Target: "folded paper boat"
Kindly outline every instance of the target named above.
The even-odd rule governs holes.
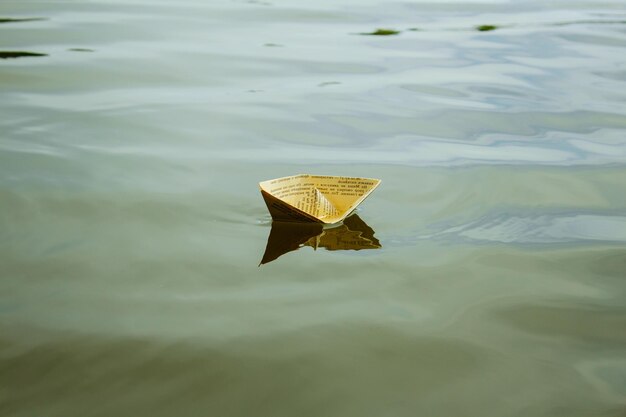
[[[367,198],[380,183],[379,179],[351,177],[325,176],[302,174],[293,176],[280,178],[259,182],[261,192],[272,218],[276,221],[299,222],[312,222],[330,224],[341,222],[363,201]]]

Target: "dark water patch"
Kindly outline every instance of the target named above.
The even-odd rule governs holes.
[[[0,347],[6,352],[0,365],[0,380],[6,395],[0,408],[4,415],[42,415],[50,406],[64,415],[122,415],[131,407],[134,415],[159,417],[176,415],[182,404],[193,404],[208,415],[233,416],[267,415],[278,416],[306,416],[325,415],[324,410],[340,408],[346,410],[341,415],[380,415],[389,404],[407,398],[409,409],[418,409],[425,396],[439,392],[449,385],[461,382],[492,362],[485,350],[475,345],[447,338],[416,337],[386,328],[369,324],[336,325],[332,327],[310,328],[304,331],[245,338],[240,342],[220,345],[200,340],[173,341],[145,338],[103,337],[63,333],[50,340],[41,340],[41,332],[34,333],[40,342],[35,345],[14,342],[14,332],[0,336]],[[93,404],[99,404],[99,412],[92,412]],[[374,393],[356,401],[351,399],[363,397],[363,393]]]
[[[37,57],[48,56],[48,54],[31,52],[23,51],[0,51],[0,59],[12,59],[26,57]]]
[[[476,26],[475,29],[479,31],[492,31],[497,29],[501,29],[505,27],[511,28],[530,27],[555,27],[579,25],[615,25],[626,24],[626,20],[579,20],[575,21],[551,22],[532,24],[510,24],[505,26],[503,25],[492,25],[488,24]]]
[[[592,344],[596,349],[607,348],[618,348],[626,343],[626,334],[614,331],[617,329],[626,327],[626,317],[624,307],[598,306],[581,304],[574,307],[570,305],[549,305],[527,304],[529,305],[513,306],[502,309],[497,315],[514,327],[529,333],[546,337],[563,340],[575,340],[581,344]]]
[[[390,36],[397,35],[401,33],[402,32],[394,29],[383,28],[379,28],[371,32],[366,32],[360,33],[360,35],[375,36]]]
[[[555,27],[581,25],[619,25],[626,24],[626,20],[583,20],[573,21],[551,22],[532,24],[525,24],[515,23],[504,25],[486,24],[478,25],[468,29],[468,28],[453,27],[433,30],[444,31],[475,31],[486,32],[508,28]],[[391,30],[396,33],[376,33],[379,31],[386,31],[389,29],[378,29],[376,32],[362,33],[360,35],[380,35],[397,34],[402,31]],[[413,27],[405,29],[407,31],[416,32],[425,31],[421,28]]]
[[[26,22],[37,21],[48,20],[45,18],[0,18],[0,24],[7,23],[13,23]]]
[[[342,82],[333,81],[329,81],[327,82],[323,82],[318,84],[318,87],[324,87],[334,85],[340,85],[341,83]]]
[[[69,48],[68,51],[79,52],[95,52],[95,50],[87,48]]]

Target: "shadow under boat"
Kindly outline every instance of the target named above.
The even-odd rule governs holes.
[[[267,243],[266,249],[260,264],[265,264],[275,260],[284,254],[298,249],[305,246],[309,246],[315,249],[322,248],[329,250],[352,250],[375,249],[382,247],[378,239],[374,237],[374,230],[363,221],[357,214],[353,214],[344,220],[342,224],[331,228],[325,228],[321,223],[273,222]]]

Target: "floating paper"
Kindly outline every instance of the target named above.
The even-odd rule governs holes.
[[[330,176],[322,176],[302,174],[293,176],[270,180],[259,183],[262,195],[273,219],[277,221],[298,222],[312,222],[328,224],[336,223],[345,219],[380,183],[379,179]]]
[[[374,230],[363,221],[356,213],[347,218],[338,226],[330,228],[324,227],[322,223],[273,222],[261,264],[265,264],[274,260],[284,254],[298,249],[305,246],[309,246],[315,249],[322,248],[329,250],[352,250],[377,249],[381,247],[380,242],[374,236]]]

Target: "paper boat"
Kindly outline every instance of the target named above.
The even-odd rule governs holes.
[[[299,222],[311,222],[327,224],[337,223],[343,220],[382,182],[377,179],[350,177],[324,176],[302,174],[293,176],[269,180],[259,183],[261,192],[272,218],[276,221]]]

